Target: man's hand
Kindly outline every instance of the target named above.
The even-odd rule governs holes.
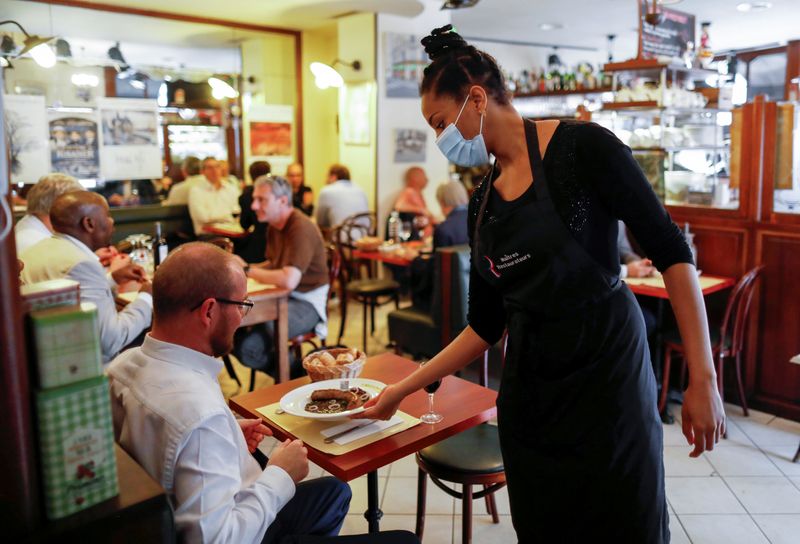
[[[130,263],[117,270],[111,270],[112,277],[117,284],[117,285],[121,285],[127,282],[132,281],[142,283],[148,280],[147,276],[144,270],[141,266],[131,263]]]
[[[272,452],[267,466],[273,465],[282,468],[292,479],[296,484],[303,480],[308,474],[309,470],[307,455],[307,450],[301,440],[291,440],[287,439]]]
[[[105,267],[109,267],[114,257],[120,255],[119,251],[113,246],[106,246],[108,247],[103,247],[96,250],[95,253],[98,257],[102,266]]]
[[[627,263],[628,277],[639,278],[653,276],[655,270],[650,259],[642,259],[641,260],[637,260]]]
[[[140,294],[141,292],[150,294],[152,297],[152,293],[153,287],[152,282],[148,280],[144,280],[146,281],[142,282],[139,290]]]
[[[261,441],[267,436],[272,436],[272,431],[262,423],[261,419],[238,419],[237,421],[241,428],[250,453],[254,453]]]

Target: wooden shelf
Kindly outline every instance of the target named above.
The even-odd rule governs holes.
[[[657,109],[661,108],[657,101],[631,101],[629,102],[610,102],[603,105],[603,110],[612,110],[635,109]]]
[[[667,63],[661,62],[656,59],[633,59],[615,63],[608,63],[603,66],[603,72],[655,72],[664,69],[671,71],[691,75],[689,76],[700,78],[717,73],[717,71],[703,68],[688,68],[684,65],[679,63]]]
[[[635,152],[675,152],[695,150],[708,150],[712,151],[729,149],[725,146],[698,145],[696,146],[679,146],[657,147],[659,146],[651,147],[632,147],[631,150]]]
[[[600,87],[602,88],[575,90],[565,90],[546,92],[517,93],[513,95],[513,99],[522,98],[532,98],[556,96],[581,95],[596,94],[600,94],[613,91],[611,87]]]

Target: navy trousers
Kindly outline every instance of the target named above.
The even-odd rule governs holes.
[[[298,535],[327,536],[337,536],[349,509],[351,494],[349,485],[333,477],[325,477],[304,481],[297,485],[295,495],[279,512],[276,518],[269,527],[262,542],[264,544],[280,544],[286,541],[292,542],[291,538]]]

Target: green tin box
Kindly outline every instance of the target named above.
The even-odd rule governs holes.
[[[44,389],[61,386],[102,375],[102,362],[100,350],[99,329],[96,306],[91,303],[83,303],[79,306],[55,308],[31,312],[30,314],[40,388]]]
[[[46,512],[49,519],[59,519],[118,495],[118,485],[108,378],[101,376],[62,387],[36,392],[38,429]]]

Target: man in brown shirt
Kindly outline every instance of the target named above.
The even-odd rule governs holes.
[[[326,304],[329,287],[328,268],[324,243],[318,228],[301,212],[293,207],[291,186],[286,179],[276,176],[262,176],[255,180],[251,208],[256,214],[258,221],[269,224],[267,235],[266,261],[256,265],[244,266],[247,276],[261,283],[272,284],[292,291],[288,305],[288,334],[290,338],[313,331],[322,339],[327,336],[327,321]],[[274,366],[271,350],[265,347],[251,335],[246,338],[242,335],[242,344],[236,354],[245,365],[268,371]],[[265,345],[272,346],[273,328],[271,323],[267,323]],[[292,361],[292,374],[301,373],[298,361]]]

